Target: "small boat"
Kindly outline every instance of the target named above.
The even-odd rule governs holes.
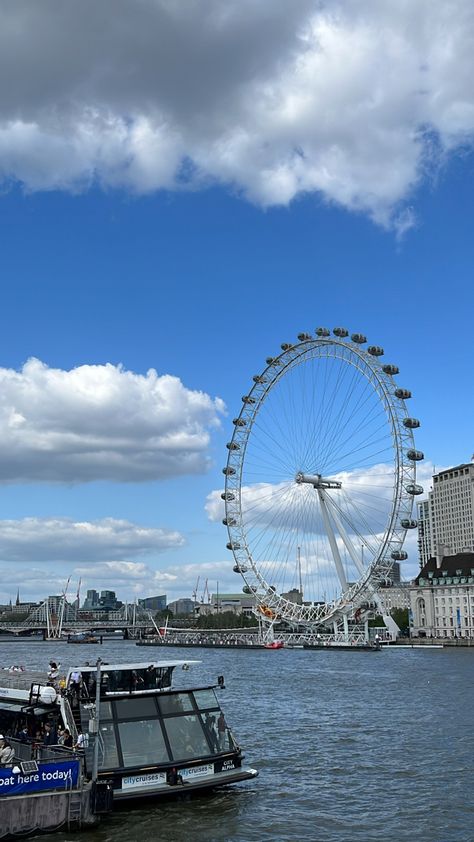
[[[280,640],[276,640],[274,641],[269,643],[265,643],[264,646],[265,649],[280,649],[284,648],[284,642]]]
[[[101,640],[93,635],[89,635],[68,635],[67,642],[73,644],[97,644],[101,642]]]

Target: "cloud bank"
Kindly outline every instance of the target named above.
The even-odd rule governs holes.
[[[177,377],[157,374],[152,368],[144,377],[114,365],[84,365],[69,371],[49,368],[39,360],[30,359],[19,372],[0,367],[0,482],[66,482],[75,483],[101,480],[138,482],[204,472],[208,466],[208,449],[211,430],[219,425],[219,419],[225,409],[223,402],[204,393],[187,389]]]
[[[131,556],[149,555],[184,546],[185,539],[179,532],[158,528],[143,527],[124,520],[107,518],[95,521],[75,522],[68,518],[37,518],[31,517],[18,520],[0,520],[0,560],[7,562],[25,562],[34,563],[42,561],[75,563],[106,562],[115,566],[115,573],[127,571],[127,564],[131,564],[131,569],[135,570],[135,564],[124,561]],[[94,569],[100,569],[100,565],[94,565]],[[110,558],[118,560],[110,562]]]
[[[201,188],[211,183],[226,184],[261,206],[286,205],[301,194],[315,193],[348,209],[366,212],[378,223],[403,229],[411,225],[411,210],[405,203],[412,189],[443,157],[464,144],[472,145],[474,126],[473,50],[474,10],[469,0],[376,2],[259,0],[202,0],[183,3],[178,0],[78,0],[65,4],[58,0],[16,0],[0,8],[0,77],[9,80],[0,93],[0,178],[21,182],[28,190],[82,190],[94,184],[145,193],[162,189]]]

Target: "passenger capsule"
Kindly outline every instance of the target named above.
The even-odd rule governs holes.
[[[237,418],[233,419],[233,424],[236,426],[243,427],[247,425],[247,421],[245,419],[238,417],[240,418]]]
[[[367,342],[365,335],[359,333],[355,333],[351,335],[351,339],[354,343],[359,344],[363,344]]]
[[[248,569],[246,565],[240,564],[235,564],[233,567],[233,571],[236,573],[242,574],[246,573]]]
[[[338,337],[343,338],[347,337],[349,334],[348,330],[342,327],[337,327],[333,329],[333,334]]]
[[[272,365],[280,365],[282,364],[279,358],[271,357],[267,357],[266,360],[267,365],[271,366]]]
[[[251,586],[245,585],[242,589],[243,593],[247,594],[248,595],[254,594],[256,592],[256,588]]]
[[[404,419],[403,420],[403,424],[406,428],[411,429],[415,429],[420,427],[420,421],[417,419],[412,417],[408,417]]]
[[[391,364],[387,364],[382,366],[382,371],[383,369],[384,373],[392,376],[399,374],[399,370],[398,366]]]
[[[421,451],[413,449],[411,449],[406,452],[407,458],[411,461],[422,461],[424,458],[424,453]]]
[[[317,336],[322,337],[326,337],[330,336],[330,330],[324,327],[318,327],[315,332]]]
[[[410,390],[401,388],[397,388],[394,392],[394,395],[398,398],[404,400],[406,400],[412,397],[412,394]]]
[[[310,334],[303,332],[298,334],[298,338],[301,342],[311,340],[312,338],[311,334]]]
[[[248,395],[244,395],[242,398],[243,403],[247,404],[252,405],[256,403],[256,401],[254,397]]]
[[[236,451],[240,450],[240,444],[237,443],[237,442],[231,441],[233,442],[229,442],[226,444],[226,448],[231,451]]]
[[[424,490],[422,485],[417,484],[413,483],[406,485],[406,490],[408,494],[415,496],[422,494]]]
[[[405,529],[414,529],[418,526],[417,520],[413,519],[402,519],[401,522],[401,526]]]
[[[226,526],[231,526],[229,527],[235,526],[237,522],[235,518],[224,518],[222,521],[223,525]]]
[[[241,546],[240,543],[236,542],[229,542],[226,544],[226,548],[229,550],[239,550]]]
[[[227,476],[230,476],[235,474],[236,472],[235,468],[231,467],[232,466],[227,466],[222,469],[222,473]]]
[[[293,346],[293,344],[291,343],[282,343],[281,345],[281,349],[284,351],[290,350]]]
[[[261,375],[257,375],[253,376],[253,381],[256,383],[264,383],[268,382],[266,378]]]
[[[398,551],[393,551],[391,554],[391,558],[395,561],[402,561],[407,560],[408,556],[407,552],[400,550],[396,550]]]
[[[235,496],[236,495],[231,492],[225,492],[221,493],[221,499],[225,501],[231,501],[235,500]]]
[[[382,356],[384,353],[383,347],[372,345],[367,348],[367,352],[371,355],[377,357]]]

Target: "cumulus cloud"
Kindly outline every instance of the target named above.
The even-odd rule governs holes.
[[[107,564],[117,565],[114,572],[120,571],[122,576],[127,569],[136,570],[134,566],[127,568],[127,562],[121,561],[133,556],[157,553],[180,547],[185,543],[183,536],[178,532],[140,526],[127,521],[108,518],[95,521],[75,522],[67,518],[46,519],[29,517],[19,520],[0,520],[0,560],[7,562],[28,562],[53,561],[75,563],[86,560],[97,562],[106,561],[112,557],[118,560]]]
[[[19,372],[0,367],[0,482],[85,482],[94,480],[143,481],[202,472],[208,467],[208,448],[211,430],[217,426],[225,407],[220,398],[212,399],[206,393],[188,390],[176,376],[158,375],[153,368],[143,376],[113,365],[84,365],[69,371],[49,368],[39,360],[30,359]]]
[[[227,184],[260,205],[285,205],[300,194],[316,193],[351,210],[364,211],[382,225],[392,225],[402,233],[413,224],[413,211],[403,205],[413,187],[445,156],[461,145],[472,144],[474,129],[473,55],[474,13],[470,0],[381,2],[336,0],[288,2],[284,0],[206,0],[184,3],[174,0],[113,0],[70,2],[17,0],[0,8],[0,75],[9,81],[0,95],[0,171],[4,181],[19,180],[29,189],[83,189],[94,183],[142,192],[201,187],[212,182]]]

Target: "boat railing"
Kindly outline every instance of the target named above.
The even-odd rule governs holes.
[[[8,739],[14,751],[14,763],[34,760],[39,763],[44,762],[59,762],[72,759],[79,759],[82,767],[83,761],[83,753],[61,745],[56,745],[46,746],[40,743],[32,742],[25,742],[13,737],[9,737]]]

